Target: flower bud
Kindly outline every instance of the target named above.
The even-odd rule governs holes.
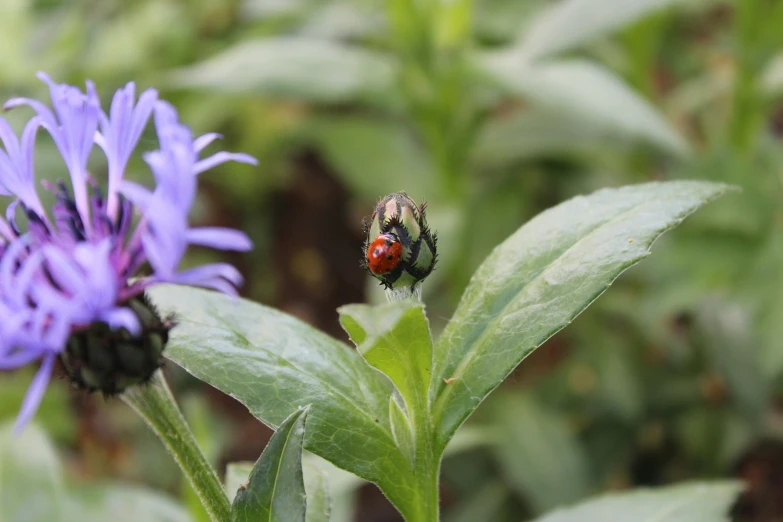
[[[145,294],[130,299],[126,304],[137,316],[141,325],[141,333],[134,337],[125,327],[113,330],[105,323],[93,323],[87,329],[73,333],[69,339],[66,349],[60,355],[61,362],[74,387],[94,391],[100,391],[107,395],[117,395],[129,387],[148,381],[161,365],[162,353],[168,340],[168,334],[173,325],[170,319],[162,320]]]
[[[425,203],[418,205],[403,191],[385,196],[377,203],[366,229],[367,237],[364,247],[365,256],[364,265],[373,277],[379,280],[387,289],[413,288],[431,273],[437,261],[436,243],[437,235],[431,232],[426,222]]]

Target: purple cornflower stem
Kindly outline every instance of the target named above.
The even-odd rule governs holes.
[[[178,407],[165,378],[160,369],[147,384],[132,387],[121,395],[122,400],[141,416],[160,439],[181,468],[213,522],[231,522],[231,505],[223,487],[214,469],[209,463],[198,445],[194,436]]]

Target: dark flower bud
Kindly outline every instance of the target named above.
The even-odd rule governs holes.
[[[162,320],[147,296],[143,294],[129,300],[126,304],[137,316],[141,325],[141,334],[135,337],[125,328],[113,330],[105,323],[94,323],[84,330],[73,333],[69,339],[66,349],[60,355],[61,362],[74,387],[93,391],[100,391],[107,395],[119,394],[129,387],[148,381],[161,365],[162,353],[168,341],[168,334],[173,325],[171,319]]]
[[[434,268],[437,260],[436,244],[438,236],[431,232],[426,222],[425,202],[418,206],[404,191],[385,196],[378,202],[366,227],[367,237],[364,247],[365,257],[364,264],[372,276],[379,280],[388,289],[413,288],[430,274]]]

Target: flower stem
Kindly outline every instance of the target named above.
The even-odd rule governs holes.
[[[148,384],[132,387],[121,396],[122,400],[140,415],[161,440],[185,474],[213,522],[231,522],[231,506],[216,473],[205,457],[179,409],[162,372],[158,370]]]
[[[421,292],[421,284],[418,284],[413,287],[407,287],[396,289],[386,289],[385,294],[388,302],[393,302],[413,298],[420,302],[422,301]]]

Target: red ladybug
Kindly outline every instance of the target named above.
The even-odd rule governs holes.
[[[367,252],[367,266],[372,273],[380,275],[385,274],[395,269],[399,264],[402,258],[402,245],[393,234],[381,234],[375,238],[369,246]]]

